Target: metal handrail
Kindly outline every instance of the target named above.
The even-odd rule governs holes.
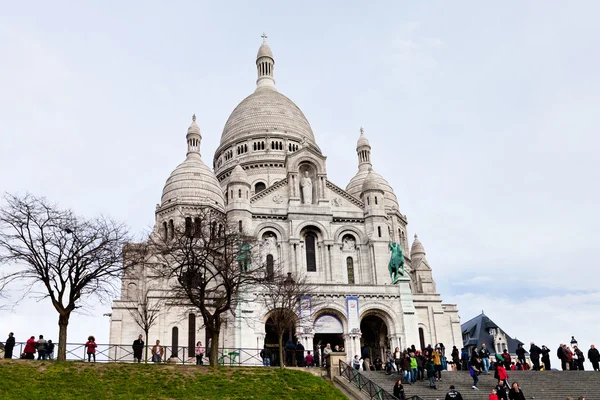
[[[385,400],[398,400],[397,398],[385,390],[355,369],[350,366],[343,361],[339,359],[339,372],[342,377],[346,378],[349,382],[354,384],[360,390],[368,395],[370,399]]]
[[[219,347],[217,352],[218,364],[228,366],[258,366],[263,365],[263,361],[260,355],[261,348]],[[134,362],[132,344],[106,344],[98,343],[95,352],[97,362]],[[181,364],[196,364],[195,349],[191,349],[187,346],[179,346],[165,345],[161,344],[164,352],[162,362]],[[67,360],[72,361],[87,361],[88,357],[86,347],[84,343],[66,343],[66,350]],[[11,359],[19,359],[24,352],[26,342],[16,342],[13,351]],[[145,345],[142,351],[142,362],[152,362],[152,356],[151,351],[153,344]],[[59,343],[54,343],[53,358],[51,355],[48,359],[52,360],[58,351]],[[203,359],[205,365],[209,363],[208,354],[205,353]],[[4,353],[0,347],[0,357],[4,357]],[[39,353],[36,351],[33,358],[38,358]],[[148,359],[145,359],[146,349],[148,350]]]

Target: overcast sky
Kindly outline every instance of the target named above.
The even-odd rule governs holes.
[[[597,23],[600,7],[597,1],[399,2],[310,1],[279,4],[272,2],[36,2],[4,2],[0,19],[0,191],[41,194],[88,217],[104,213],[127,223],[138,238],[153,225],[155,207],[167,176],[185,158],[185,133],[195,112],[203,135],[201,154],[209,166],[226,120],[236,105],[255,89],[255,56],[265,30],[276,61],[275,74],[278,90],[296,102],[311,123],[318,144],[328,158],[328,179],[344,188],[356,171],[355,145],[361,125],[371,143],[374,168],[390,182],[408,219],[410,236],[418,232],[445,303],[458,303],[463,322],[483,311],[512,336],[554,348],[574,335],[585,348],[599,339],[596,315],[600,300],[598,280],[599,204],[600,29]],[[57,337],[56,314],[50,304],[26,301],[12,312],[0,314],[0,335],[13,329],[19,341],[38,333]],[[82,341],[92,333],[102,342],[108,341],[108,305],[89,310],[94,317],[74,317],[69,329],[70,341]]]

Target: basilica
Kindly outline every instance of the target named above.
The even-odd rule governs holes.
[[[175,168],[164,184],[161,200],[155,211],[155,230],[167,232],[187,210],[197,207],[212,207],[224,212],[261,243],[261,256],[266,264],[276,263],[293,275],[307,275],[325,301],[317,307],[307,309],[313,322],[312,328],[294,328],[290,336],[302,343],[307,351],[322,348],[327,343],[344,347],[349,357],[360,353],[362,346],[368,346],[373,358],[389,348],[423,347],[443,343],[446,348],[462,345],[461,323],[456,305],[443,303],[437,291],[423,245],[415,235],[410,247],[406,215],[401,212],[398,199],[391,186],[374,168],[377,164],[365,132],[361,127],[356,145],[357,172],[344,189],[328,179],[326,157],[322,152],[309,122],[297,105],[277,90],[275,83],[275,57],[264,40],[256,56],[257,88],[235,108],[224,125],[220,143],[214,154],[212,170],[200,154],[202,134],[195,115],[187,131],[185,148],[181,135],[182,151],[186,150],[185,160]],[[269,312],[255,301],[242,304],[226,322],[219,345],[225,349],[256,349],[277,345],[277,338],[268,325]],[[191,356],[196,341],[205,339],[201,318],[192,308],[166,309],[150,331],[149,343],[159,339],[178,358]],[[137,294],[148,286],[148,274],[138,269],[126,273],[122,280],[120,299],[113,301],[110,330],[110,344],[130,344],[141,332],[127,309],[132,307]],[[404,258],[404,270],[392,281],[388,267],[392,248],[401,245]],[[125,357],[126,350],[115,348],[114,358]],[[164,289],[157,288],[152,296],[164,296]]]

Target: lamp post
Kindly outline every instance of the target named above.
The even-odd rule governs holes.
[[[571,346],[571,348],[574,348],[574,346],[578,346],[578,342],[577,341],[574,337],[573,335],[570,342]]]

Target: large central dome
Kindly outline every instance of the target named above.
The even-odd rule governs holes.
[[[237,141],[246,136],[267,131],[276,131],[287,134],[301,141],[305,138],[310,142],[315,143],[315,139],[309,123],[303,113],[295,103],[272,87],[258,87],[254,93],[247,97],[234,109],[226,123],[221,138],[221,145],[227,142]]]

